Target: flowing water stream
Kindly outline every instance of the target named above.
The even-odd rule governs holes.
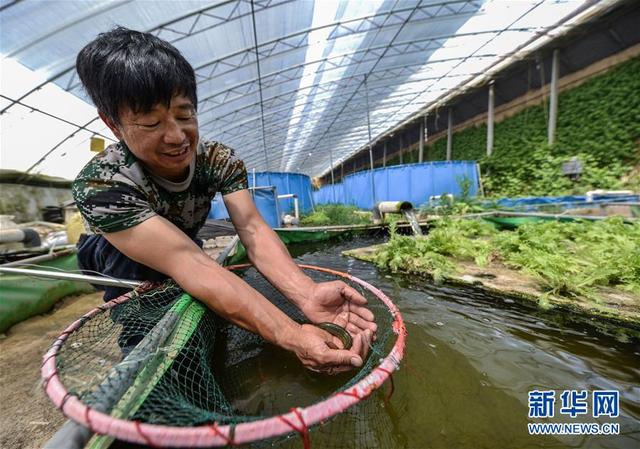
[[[405,358],[395,378],[395,392],[388,410],[393,420],[396,445],[403,448],[586,448],[640,448],[640,343],[606,335],[589,324],[570,322],[562,314],[541,311],[515,302],[510,299],[487,294],[468,288],[437,286],[423,279],[379,271],[374,265],[339,255],[344,250],[381,242],[370,238],[310,246],[298,246],[290,249],[298,262],[327,267],[351,273],[381,289],[399,306],[409,331]],[[620,416],[599,421],[589,415],[575,418],[559,415],[561,390],[618,390],[620,394]],[[532,422],[612,422],[620,424],[620,436],[530,436],[526,425]],[[535,420],[528,418],[528,392],[535,389],[556,391],[556,418]]]
[[[404,210],[403,212],[410,224],[414,234],[417,235],[423,235],[422,231],[415,213],[414,209]]]

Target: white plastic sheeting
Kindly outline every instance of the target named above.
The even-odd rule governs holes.
[[[198,80],[200,134],[233,146],[250,169],[299,172],[317,176],[368,144],[367,113],[370,119],[373,139],[469,81],[538,36],[545,38],[567,17],[597,3],[600,8],[608,2],[537,0],[364,0],[285,0],[169,1],[5,0],[0,4],[2,69],[2,129],[0,166],[71,178],[91,157],[88,140],[94,133],[113,138],[86,100],[73,66],[77,52],[99,33],[118,25],[149,31],[173,43],[194,66]]]

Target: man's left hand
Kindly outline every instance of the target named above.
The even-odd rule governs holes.
[[[366,306],[367,300],[353,288],[341,281],[330,281],[332,282],[315,283],[312,288],[307,300],[301,307],[308,319],[316,323],[325,322],[331,322],[346,329],[354,338],[366,330],[370,330],[374,340],[377,327],[374,321],[374,315]]]

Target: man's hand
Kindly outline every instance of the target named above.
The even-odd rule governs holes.
[[[331,322],[345,328],[354,338],[359,334],[367,330],[371,332],[373,340],[378,326],[375,325],[373,313],[366,307],[367,300],[354,289],[341,281],[332,281],[330,282],[316,283],[311,287],[311,291],[308,295],[307,300],[300,304],[301,309],[308,319],[316,323],[325,322]]]
[[[327,332],[313,325],[304,324],[300,326],[290,340],[292,350],[307,369],[318,372],[332,375],[341,372],[347,371],[362,365],[370,344],[372,333],[368,329],[359,333],[354,337],[352,346],[350,350],[343,349],[341,341]]]
[[[344,327],[354,337],[368,328],[375,338],[376,327],[373,314],[366,308],[367,300],[354,289],[339,281],[320,283],[314,283],[292,260],[286,248],[272,229],[264,222],[256,208],[248,191],[244,190],[223,196],[224,201],[234,225],[242,242],[246,248],[250,259],[264,276],[287,298],[299,307],[312,322],[331,322]]]
[[[353,343],[350,352],[356,354],[360,360],[359,364],[352,363],[352,366],[348,367],[343,363],[334,363],[319,368],[308,366],[303,357],[298,356],[308,368],[318,371],[327,372],[331,374],[362,365],[369,351],[371,341],[375,339],[376,326],[373,313],[366,306],[367,300],[354,289],[341,281],[330,281],[332,282],[316,283],[312,284],[306,300],[298,305],[308,319],[315,323],[330,322],[345,328],[352,335]],[[341,342],[335,337],[315,327],[312,331],[319,335],[324,335],[325,341],[324,347],[330,348],[325,342],[333,342],[334,347],[342,348]]]
[[[339,281],[316,284],[294,263],[286,248],[272,229],[264,222],[256,208],[248,191],[242,190],[223,196],[225,204],[238,234],[247,251],[249,258],[268,281],[302,311],[308,319],[315,323],[330,322],[343,327],[350,333],[353,339],[353,345],[350,351],[332,349],[328,342],[338,343],[337,347],[343,347],[334,337],[322,330],[311,326],[303,326],[302,334],[288,336],[281,346],[294,351],[307,367],[325,372],[338,372],[358,365],[349,365],[348,359],[337,360],[341,354],[350,354],[360,359],[360,366],[368,353],[371,340],[375,339],[376,326],[373,313],[366,308],[367,300],[354,289]]]

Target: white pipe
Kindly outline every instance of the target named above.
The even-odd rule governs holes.
[[[376,207],[380,213],[400,213],[406,210],[414,209],[411,203],[407,201],[384,201],[377,204]]]
[[[298,198],[297,194],[285,194],[281,195],[278,195],[278,199],[286,199],[293,198],[294,204],[294,212],[295,218],[299,219],[299,207]]]
[[[20,229],[9,229],[5,230],[0,230],[0,243],[4,243],[21,242],[25,239],[25,233]]]
[[[592,202],[594,196],[599,195],[632,195],[635,193],[631,190],[605,190],[599,189],[586,192],[586,202]]]
[[[396,214],[401,214],[413,210],[413,206],[410,202],[406,201],[384,201],[376,204],[375,205],[372,210],[373,220],[373,224],[380,224],[383,219],[385,214],[389,213]]]
[[[23,259],[10,262],[0,265],[2,267],[7,267],[18,266],[26,264],[32,264],[51,260],[67,255],[74,254],[76,251],[75,247],[70,248],[72,249],[67,249],[52,253],[45,254]]]
[[[0,273],[5,274],[10,274],[30,276],[61,280],[80,281],[99,285],[136,288],[141,285],[142,281],[126,280],[113,278],[109,278],[97,276],[91,276],[72,273],[42,270],[0,267]]]
[[[5,243],[22,242],[25,247],[37,247],[41,245],[40,235],[34,229],[28,228],[23,228],[21,229],[0,229],[0,243]]]

